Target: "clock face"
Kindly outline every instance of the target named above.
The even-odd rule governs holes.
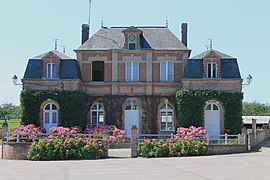
[[[129,34],[129,39],[130,41],[134,41],[136,38],[137,37],[133,34],[131,34],[130,36]]]

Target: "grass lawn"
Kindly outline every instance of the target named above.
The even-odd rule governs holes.
[[[15,129],[19,128],[21,124],[19,123],[21,123],[21,119],[9,119],[11,120],[7,120],[7,122],[9,126],[9,130],[10,132],[15,130]],[[4,120],[0,120],[0,127],[2,130],[2,126],[4,122]]]

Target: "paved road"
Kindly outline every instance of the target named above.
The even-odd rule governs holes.
[[[262,148],[258,148],[256,152],[228,155],[223,155],[199,157],[169,158],[146,159],[140,158],[135,159],[127,158],[114,158],[103,160],[62,161],[46,162],[19,161],[11,160],[0,160],[0,179],[25,179],[29,180],[48,179],[55,179],[59,180],[64,179],[71,179],[116,180],[141,180],[145,179],[150,180],[160,180],[158,179],[167,180],[190,179],[194,180],[199,179],[210,179],[214,180],[223,179],[270,179],[269,173],[270,169],[270,140],[264,143]]]

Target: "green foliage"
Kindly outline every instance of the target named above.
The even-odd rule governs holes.
[[[37,126],[39,126],[41,104],[47,100],[47,99],[51,99],[59,103],[60,108],[59,115],[59,126],[64,126],[69,127],[76,126],[85,127],[86,111],[86,96],[83,92],[79,91],[21,91],[21,104],[23,113],[22,116],[22,124],[34,124]]]
[[[270,116],[270,105],[266,104],[263,104],[255,101],[255,102],[250,103],[246,102],[243,102],[243,107],[242,112],[244,116]]]
[[[32,144],[28,152],[30,161],[31,160],[37,161],[46,160],[60,160],[81,159],[96,159],[105,158],[106,152],[107,150],[102,142],[95,140],[85,140],[81,138],[77,140],[72,138],[68,139],[53,139],[55,140],[49,139],[41,140]]]
[[[0,119],[2,120],[6,120],[4,121],[11,119],[19,119],[21,116],[21,107],[19,106],[14,105],[11,103],[7,102],[3,102],[0,106]]]
[[[240,133],[242,126],[242,105],[243,93],[231,93],[216,91],[192,91],[184,89],[177,92],[176,97],[176,103],[177,115],[178,119],[177,122],[177,126],[189,127],[190,126],[204,126],[204,108],[207,101],[212,100],[216,100],[222,103],[225,110],[225,119],[224,123],[225,129],[230,129],[230,133]]]
[[[12,119],[8,120],[7,124],[8,123],[9,132],[10,131],[11,132],[20,127],[21,123],[21,119]],[[4,120],[0,120],[0,129],[5,121]]]
[[[139,144],[139,148],[138,150],[139,156],[148,158],[163,157],[176,157],[191,156],[206,155],[208,152],[207,145],[206,147],[206,142],[198,140],[187,139],[183,139],[165,140],[167,141],[152,139],[154,140],[145,139]]]

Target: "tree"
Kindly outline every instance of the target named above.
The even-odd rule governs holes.
[[[0,106],[0,118],[1,120],[5,120],[5,122],[10,119],[13,118],[19,118],[21,115],[21,108],[20,106],[16,106],[11,103],[7,102],[3,102]]]
[[[263,104],[256,101],[255,101],[251,103],[245,102],[243,102],[242,107],[242,115],[245,116],[270,116],[270,105],[266,104]]]

